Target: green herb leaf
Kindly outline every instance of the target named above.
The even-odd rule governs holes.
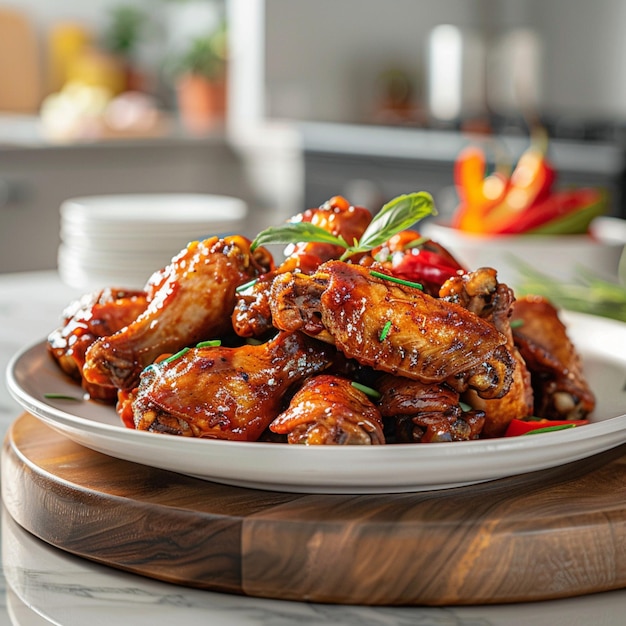
[[[196,348],[214,347],[218,347],[221,346],[221,340],[217,339],[219,340],[211,340],[203,341],[197,344],[196,343]]]
[[[427,237],[423,237],[423,236],[407,243],[403,246],[404,250],[406,250],[416,248],[421,246],[431,240]]]
[[[374,399],[378,399],[382,396],[378,391],[370,387],[357,382],[351,382],[351,385],[356,389],[362,392],[368,396]]]
[[[385,324],[379,335],[379,341],[382,342],[385,340],[389,333],[392,326],[392,322],[390,320],[385,323]]]
[[[523,434],[522,436],[537,434],[562,430],[574,428],[576,427],[576,424],[565,424],[563,425],[549,426],[542,428],[530,430]]]
[[[189,351],[190,349],[189,347],[185,347],[178,352],[170,356],[162,361],[160,362],[167,364],[181,357]]]
[[[258,278],[256,278],[249,281],[238,286],[235,291],[238,293],[240,293],[252,287],[258,282]]]
[[[273,244],[287,244],[305,242],[309,242],[328,243],[346,248],[349,246],[342,237],[336,237],[323,228],[308,222],[289,222],[282,225],[268,228],[259,233],[250,246],[253,252],[257,247]]]
[[[391,275],[376,271],[370,270],[369,274],[375,277],[396,283],[415,288],[423,291],[423,286],[419,283],[405,280]]]
[[[342,255],[342,260],[360,252],[365,252],[383,244],[394,235],[410,227],[423,218],[432,215],[436,215],[433,198],[428,192],[415,192],[396,197],[384,206],[372,220],[357,245],[351,247]]]
[[[44,396],[47,399],[58,399],[76,401],[80,401],[84,400],[84,397],[78,397],[60,393],[45,393]]]
[[[351,246],[341,237],[334,236],[324,229],[308,222],[288,222],[282,225],[268,228],[257,235],[251,246],[252,251],[258,247],[273,244],[292,244],[306,242],[329,243],[347,249],[340,258],[344,260],[355,254],[368,251],[382,244],[394,235],[408,228],[424,217],[437,214],[432,197],[428,192],[415,192],[397,197],[385,205],[372,220],[359,241],[354,241]]]

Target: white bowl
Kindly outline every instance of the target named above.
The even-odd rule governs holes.
[[[551,277],[566,281],[574,279],[581,269],[593,272],[604,278],[616,278],[625,240],[616,237],[610,238],[595,232],[592,224],[590,234],[572,235],[483,235],[467,233],[435,221],[427,221],[419,229],[421,234],[444,246],[469,270],[474,270],[480,267],[492,267],[497,270],[499,280],[515,287],[520,278],[519,269],[519,261]]]

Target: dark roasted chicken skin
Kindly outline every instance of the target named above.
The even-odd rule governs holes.
[[[333,344],[347,356],[375,369],[427,382],[446,382],[458,390],[474,387],[482,397],[502,397],[508,390],[512,381],[514,361],[506,347],[506,338],[493,326],[459,305],[434,298],[417,289],[373,276],[368,268],[339,261],[328,261],[311,276],[295,273],[278,275],[273,282],[271,303],[274,325],[284,330],[299,330]],[[385,326],[388,330],[381,339]]]
[[[250,242],[240,235],[221,239],[216,237],[191,243],[173,259],[172,263],[151,279],[151,289],[154,294],[144,312],[125,328],[111,336],[98,339],[87,351],[83,373],[88,382],[103,385],[111,385],[120,389],[128,389],[135,386],[141,371],[163,353],[174,353],[184,347],[206,339],[232,332],[230,317],[234,305],[237,286],[257,276],[260,270],[250,250]]]
[[[386,374],[381,377],[376,386],[381,395],[379,402],[380,411],[386,422],[390,438],[397,443],[426,443],[470,440],[479,438],[485,421],[484,412],[476,410],[462,412],[459,394],[444,383],[425,383],[415,380]]]
[[[272,341],[258,345],[246,345],[234,348],[218,347],[192,348],[171,361],[165,360],[148,368],[142,373],[139,387],[131,393],[122,393],[123,400],[117,410],[122,414],[131,407],[135,429],[187,436],[248,441],[256,441],[283,408],[284,397],[294,385],[330,366],[335,352],[332,347],[318,342],[300,333],[278,333]]]
[[[49,352],[64,372],[81,383],[92,399],[114,402],[117,396],[117,390],[113,385],[90,383],[82,378],[86,351],[96,339],[112,335],[134,321],[147,307],[148,295],[145,291],[108,288],[87,294],[71,303],[63,312],[63,324],[49,335],[47,346]]]
[[[293,397],[287,410],[280,414],[270,425],[270,431],[279,434],[286,434],[288,443],[312,445],[377,445],[385,443],[382,420],[379,410],[363,392],[353,386],[350,380],[330,374],[322,374],[309,379]]]
[[[565,326],[559,318],[557,310],[546,298],[539,296],[525,296],[514,302],[512,319],[518,322],[513,331],[516,343],[531,372],[531,378],[535,396],[534,411],[535,416],[551,419],[583,419],[595,409],[595,397],[583,374],[581,358],[569,337]]]
[[[515,360],[515,366],[511,387],[505,395],[496,399],[482,399],[472,390],[468,391],[464,398],[471,406],[485,413],[485,421],[482,434],[486,437],[500,436],[504,434],[511,420],[524,418],[533,414],[533,392],[530,373],[523,358],[515,345],[512,331],[510,327],[510,318],[515,297],[513,291],[505,284],[498,282],[496,269],[490,268],[480,268],[476,271],[449,279],[440,290],[440,298],[459,304],[490,323],[507,338],[507,348]]]

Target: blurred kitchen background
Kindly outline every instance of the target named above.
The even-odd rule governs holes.
[[[626,0],[305,0],[0,0],[0,272],[56,268],[60,204],[69,197],[110,193],[199,192],[243,197],[251,209],[247,235],[338,194],[374,210],[396,194],[422,189],[432,192],[443,216],[455,207],[451,165],[467,141],[480,141],[515,158],[528,144],[529,127],[541,123],[550,135],[550,156],[559,173],[559,184],[604,186],[610,194],[611,214],[626,217],[626,37]],[[190,95],[203,83],[200,104]]]

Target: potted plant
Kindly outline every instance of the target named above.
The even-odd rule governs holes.
[[[226,64],[225,27],[221,26],[219,30],[212,34],[192,39],[177,63],[176,72],[176,96],[181,120],[187,130],[195,133],[206,131],[224,119],[226,104]]]
[[[109,15],[109,21],[105,28],[102,39],[102,46],[107,51],[119,62],[123,69],[126,90],[143,90],[145,80],[137,66],[136,54],[146,25],[146,17],[142,11],[130,5],[121,5],[111,9]]]

